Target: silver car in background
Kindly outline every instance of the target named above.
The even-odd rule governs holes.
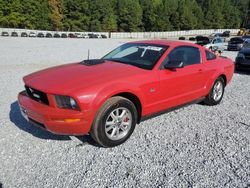
[[[225,38],[218,37],[216,38],[210,39],[210,43],[209,43],[203,46],[206,47],[207,49],[214,50],[212,51],[216,50],[221,51],[221,52],[225,50],[227,47],[225,42]]]

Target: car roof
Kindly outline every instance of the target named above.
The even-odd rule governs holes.
[[[148,40],[134,41],[129,43],[143,43],[147,44],[162,45],[173,47],[180,46],[192,46],[200,48],[200,46],[194,43],[188,41],[187,43],[187,41],[183,42],[185,41],[170,40],[166,40],[160,39],[162,40]]]

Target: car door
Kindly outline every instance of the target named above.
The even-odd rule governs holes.
[[[164,109],[190,102],[198,98],[200,98],[204,90],[204,86],[206,81],[205,75],[203,74],[203,70],[202,57],[199,48],[194,47],[190,46],[181,46],[177,47],[170,52],[164,61],[159,71],[160,88],[159,97],[159,108]],[[174,61],[182,61],[185,67],[171,70],[163,68],[165,64],[170,63]]]

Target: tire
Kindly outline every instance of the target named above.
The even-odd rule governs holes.
[[[221,77],[219,77],[219,78],[215,80],[214,84],[205,100],[204,99],[205,104],[212,106],[214,105],[218,105],[221,101],[223,97],[225,88],[225,80]]]
[[[91,137],[99,144],[104,147],[114,147],[119,145],[123,143],[130,137],[134,130],[137,121],[138,115],[135,105],[129,100],[123,97],[117,96],[118,97],[113,97],[107,100],[98,111],[92,126],[90,133]]]

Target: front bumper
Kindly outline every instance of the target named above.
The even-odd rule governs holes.
[[[30,122],[39,127],[47,130],[53,133],[63,135],[83,135],[88,134],[91,125],[90,120],[90,114],[87,112],[83,112],[71,110],[61,109],[51,106],[40,103],[32,99],[25,94],[25,92],[21,92],[18,96],[18,100],[21,112],[24,117]]]

